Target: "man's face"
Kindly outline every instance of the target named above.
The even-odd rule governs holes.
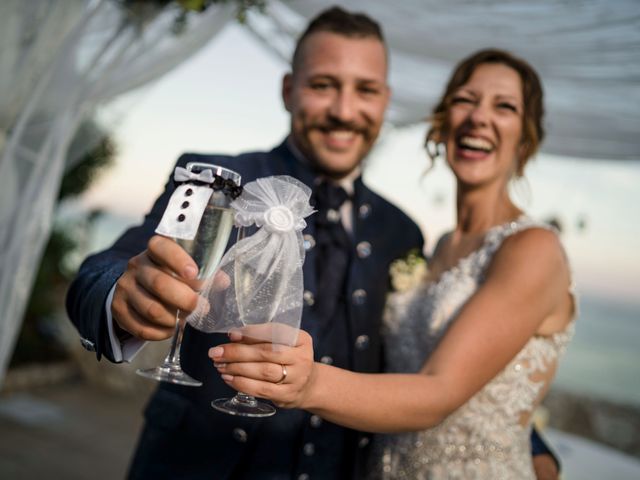
[[[376,38],[351,38],[328,32],[317,32],[306,38],[299,53],[299,60],[294,67],[294,73],[286,76],[283,81],[283,98],[286,108],[291,113],[291,138],[308,160],[321,172],[331,177],[340,178],[352,172],[369,152],[379,134],[390,93],[386,80],[387,64],[384,45]]]

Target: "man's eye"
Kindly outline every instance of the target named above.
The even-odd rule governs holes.
[[[315,90],[325,90],[331,87],[331,84],[327,82],[317,82],[311,84],[311,88]]]
[[[359,91],[364,94],[371,95],[375,95],[379,93],[379,89],[375,87],[374,87],[363,86],[359,88]]]

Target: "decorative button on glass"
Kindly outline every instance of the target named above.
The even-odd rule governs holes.
[[[362,305],[366,302],[367,292],[363,289],[356,289],[352,294],[352,301],[354,305]]]
[[[356,349],[361,351],[367,349],[369,345],[370,341],[370,339],[368,335],[362,335],[358,336],[355,341],[355,345]]]
[[[357,254],[359,258],[366,258],[370,256],[372,252],[372,248],[370,243],[366,241],[362,241],[357,244],[356,248]]]

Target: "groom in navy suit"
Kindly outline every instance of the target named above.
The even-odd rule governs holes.
[[[189,161],[208,162],[240,172],[244,183],[269,175],[291,175],[311,187],[317,213],[309,218],[303,241],[306,249],[304,307],[301,327],[313,335],[316,360],[363,372],[380,372],[383,362],[379,332],[390,263],[413,249],[423,249],[423,240],[418,228],[405,214],[366,187],[361,181],[361,163],[377,139],[389,98],[386,49],[379,25],[367,16],[332,7],[314,19],[299,40],[292,60],[292,72],[283,78],[282,98],[291,118],[291,130],[284,142],[269,152],[254,152],[237,156],[185,154],[177,162],[183,168]],[[200,389],[161,383],[145,409],[146,422],[129,473],[130,478],[291,480],[361,478],[370,435],[343,428],[303,411],[283,410],[267,419],[248,419],[219,413],[209,406],[212,399],[235,394],[221,380],[206,352],[213,346],[228,341],[224,335],[203,333],[187,326],[181,355],[183,370],[204,383]],[[195,307],[197,295],[192,286],[197,273],[193,260],[174,242],[153,233],[175,188],[171,179],[142,224],[127,231],[111,248],[86,259],[68,294],[67,309],[87,349],[114,362],[128,361],[146,342],[167,339],[173,332],[176,308],[187,312]],[[539,456],[553,466],[548,454]]]

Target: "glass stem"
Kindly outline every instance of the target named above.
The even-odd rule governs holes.
[[[253,407],[253,406],[257,405],[257,401],[253,396],[245,394],[245,393],[238,391],[234,398],[232,399],[232,403],[237,404],[241,404],[241,405]]]
[[[180,314],[180,310],[177,310],[176,315],[176,321],[175,330],[172,338],[170,350],[163,363],[163,367],[167,367],[173,369],[180,369],[180,349],[184,332],[185,319],[181,318]]]

